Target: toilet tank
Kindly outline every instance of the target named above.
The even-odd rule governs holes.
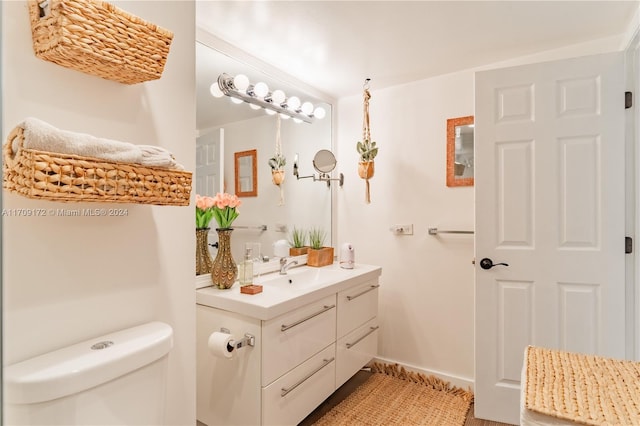
[[[167,358],[173,343],[171,326],[161,322],[152,322],[108,334],[8,366],[4,370],[4,424],[11,425],[162,425],[164,421],[164,403],[166,383]]]

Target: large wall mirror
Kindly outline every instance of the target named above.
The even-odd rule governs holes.
[[[474,186],[474,116],[462,117],[447,119],[447,153],[446,176],[446,183],[448,187],[463,186]]]
[[[284,81],[216,49],[215,37],[210,39],[199,28],[196,45],[197,123],[197,134],[195,188],[197,194],[214,196],[216,192],[235,192],[235,153],[253,152],[255,172],[252,177],[256,187],[251,188],[255,195],[243,198],[239,216],[234,223],[235,230],[232,239],[232,254],[236,260],[242,259],[244,243],[251,242],[260,243],[262,254],[273,257],[273,242],[288,238],[293,227],[308,229],[314,227],[326,230],[326,235],[331,236],[331,188],[308,180],[297,180],[293,174],[293,166],[296,155],[300,164],[310,168],[315,154],[322,149],[331,149],[331,105],[322,99],[318,99]],[[280,188],[272,183],[271,169],[268,162],[275,152],[277,123],[275,115],[267,115],[263,109],[255,110],[245,103],[236,104],[227,96],[216,98],[211,95],[210,87],[223,72],[231,75],[244,74],[253,82],[263,81],[271,88],[283,90],[287,95],[294,95],[326,109],[326,118],[308,123],[296,123],[291,119],[281,119],[281,136],[282,154],[286,157],[285,178],[283,186],[284,204],[280,205]],[[218,239],[214,230],[208,237],[211,244]],[[211,253],[214,257],[217,249],[211,248]]]

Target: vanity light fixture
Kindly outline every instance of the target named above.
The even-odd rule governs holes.
[[[279,113],[284,118],[293,118],[295,122],[304,122],[311,123],[313,118],[321,119],[326,116],[325,110],[321,107],[314,107],[310,101],[302,102],[298,97],[294,96],[287,98],[284,92],[278,89],[270,91],[268,85],[263,82],[258,82],[252,85],[248,79],[244,74],[239,74],[234,77],[224,73],[218,77],[217,82],[211,85],[210,89],[211,95],[218,98],[225,95],[230,97],[236,103],[246,102],[254,109],[264,108],[267,113],[272,114]]]

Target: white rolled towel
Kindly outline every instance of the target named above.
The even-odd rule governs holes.
[[[137,146],[131,143],[96,137],[89,134],[61,130],[39,119],[28,117],[21,125],[24,130],[24,148],[56,153],[78,155],[119,162],[140,164],[142,160],[142,152]],[[19,155],[17,141],[14,140],[13,152]]]
[[[63,154],[69,154],[90,157],[124,163],[129,163],[183,170],[182,166],[176,163],[174,156],[164,148],[148,145],[139,145],[105,138],[101,138],[88,134],[69,131],[59,129],[39,119],[28,117],[21,124],[24,130],[24,139],[23,144],[24,148]],[[19,150],[18,141],[14,139],[12,149],[17,156]]]
[[[142,164],[148,166],[154,166],[182,170],[185,168],[176,162],[175,158],[172,153],[165,149],[160,147],[149,145],[138,145],[138,146],[142,153]]]

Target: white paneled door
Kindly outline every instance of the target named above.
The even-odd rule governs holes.
[[[475,416],[518,425],[521,370],[525,346],[532,345],[623,358],[625,354],[624,153],[624,78],[622,53],[613,53],[476,73],[475,85],[476,240],[475,307]]]
[[[196,149],[196,163],[195,184],[196,193],[202,195],[213,196],[218,192],[223,192],[223,163],[224,129],[220,129],[208,133],[197,138]]]

